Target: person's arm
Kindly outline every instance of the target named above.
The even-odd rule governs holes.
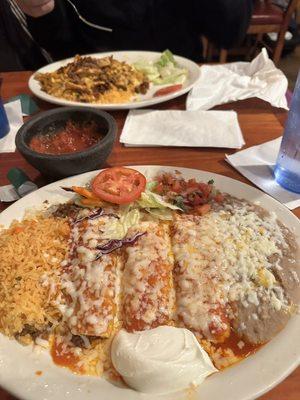
[[[201,33],[214,43],[222,48],[227,49],[239,43],[245,37],[249,24],[252,13],[253,0],[193,0],[194,6],[194,21],[197,27],[198,23],[201,30]]]
[[[18,0],[19,6],[26,15],[29,30],[35,40],[40,46],[48,51],[54,59],[59,59],[73,56],[78,53],[86,52],[87,48],[86,44],[81,36],[78,21],[74,15],[74,12],[64,0]],[[33,6],[33,3],[37,4],[37,2],[44,4],[44,6]]]

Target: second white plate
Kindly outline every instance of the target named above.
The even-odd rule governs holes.
[[[136,108],[147,107],[173,99],[182,95],[191,90],[198,80],[200,75],[200,69],[198,65],[192,61],[183,57],[178,56],[174,56],[177,63],[182,67],[188,69],[188,77],[181,90],[163,96],[153,97],[154,92],[160,88],[171,85],[155,86],[153,84],[145,95],[142,95],[135,101],[124,103],[108,103],[104,104],[100,103],[86,103],[67,100],[50,95],[41,90],[39,82],[34,79],[34,73],[29,80],[29,88],[36,96],[45,101],[59,105],[72,106],[92,107],[96,108],[109,110],[118,109],[132,109]],[[130,64],[140,61],[156,61],[162,54],[157,52],[135,51],[120,51],[118,52],[113,52],[89,54],[91,57],[100,58],[108,56],[113,56],[116,60],[128,62]],[[72,61],[73,58],[63,60],[53,63],[41,68],[37,72],[41,73],[52,72]]]

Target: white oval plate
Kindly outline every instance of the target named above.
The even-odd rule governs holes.
[[[162,87],[171,86],[169,85],[151,85],[149,91],[144,95],[139,95],[139,98],[135,101],[124,103],[109,103],[105,104],[99,103],[86,103],[71,101],[50,95],[41,90],[39,82],[34,79],[34,73],[29,80],[29,88],[36,96],[48,102],[60,105],[71,106],[93,107],[95,108],[112,110],[115,109],[131,109],[150,106],[167,101],[180,96],[191,90],[199,78],[200,74],[200,69],[198,65],[191,60],[178,56],[174,56],[179,65],[187,69],[188,71],[188,76],[181,90],[164,96],[152,97],[155,91]],[[152,61],[156,60],[160,57],[161,53],[156,52],[136,51],[120,51],[118,52],[111,52],[90,54],[88,55],[97,58],[101,58],[112,55],[116,60],[125,61],[131,64],[135,62],[143,60],[148,61]],[[71,58],[56,62],[41,68],[37,72],[41,73],[52,72],[72,61],[75,58]]]
[[[0,335],[0,385],[20,398],[28,400],[64,400],[68,398],[75,400],[108,400],[187,400],[187,398],[195,400],[248,400],[256,398],[272,388],[286,377],[300,364],[300,315],[292,318],[284,329],[277,336],[254,355],[222,372],[217,373],[206,379],[204,383],[189,394],[185,391],[163,396],[146,395],[134,391],[128,388],[115,386],[104,379],[75,375],[63,368],[57,367],[52,361],[47,351],[35,352],[30,346],[26,347],[21,346],[17,342]],[[194,178],[204,181],[214,179],[216,186],[221,190],[237,197],[246,199],[252,202],[258,202],[269,211],[274,211],[280,220],[294,232],[300,246],[300,221],[284,206],[258,189],[224,176],[198,170],[176,167],[187,178]],[[43,202],[47,200],[52,204],[58,202],[66,202],[73,195],[60,189],[61,186],[82,185],[87,183],[99,171],[94,171],[55,182],[36,191],[21,199],[0,214],[0,224],[7,226],[15,219],[21,219],[27,207],[41,207]],[[175,167],[152,166],[132,166],[150,178],[160,171],[174,171]],[[42,371],[42,376],[36,376],[36,371]]]

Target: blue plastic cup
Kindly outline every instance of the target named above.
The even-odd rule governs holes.
[[[0,100],[0,139],[6,136],[9,132],[10,128],[8,120],[5,109],[2,102],[1,97]]]
[[[293,94],[287,121],[285,127],[280,149],[274,171],[275,179],[281,186],[293,192],[300,193],[300,71],[299,71],[297,80]]]

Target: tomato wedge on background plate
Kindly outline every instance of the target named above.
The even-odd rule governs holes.
[[[114,167],[103,170],[93,180],[91,185],[93,193],[102,200],[116,204],[126,204],[131,202],[137,200],[145,189],[146,183],[146,179],[144,175],[134,169],[123,167]]]
[[[160,96],[166,95],[177,91],[181,89],[183,85],[181,84],[178,84],[174,85],[162,88],[156,91],[153,96],[155,97]]]

